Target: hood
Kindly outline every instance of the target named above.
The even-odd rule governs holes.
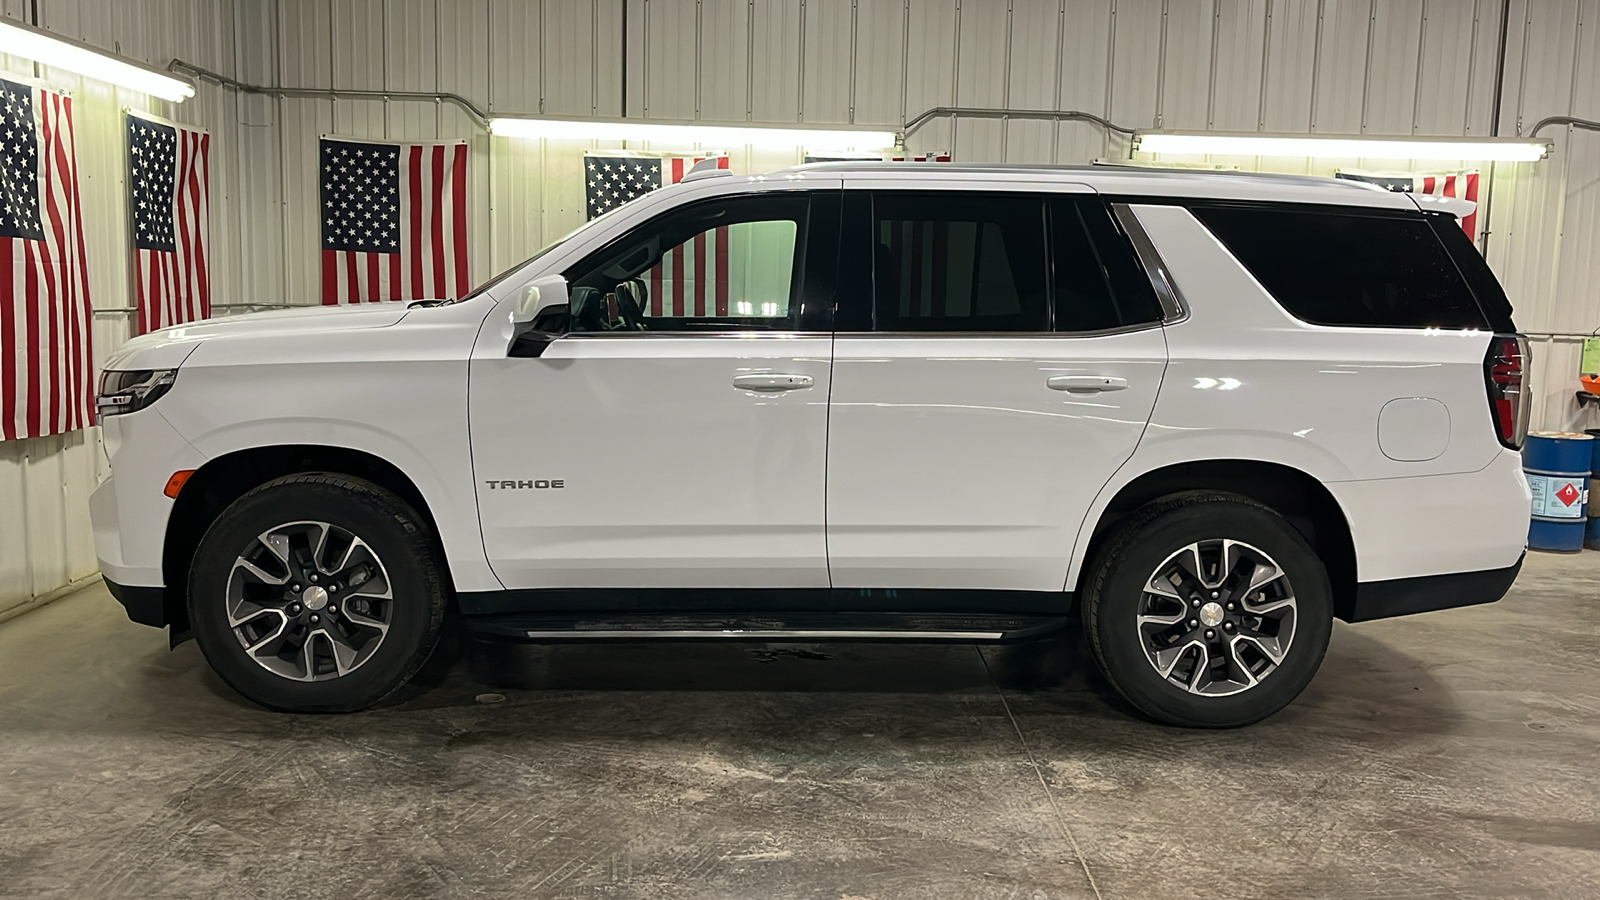
[[[178,367],[202,341],[311,332],[324,333],[386,327],[399,322],[408,312],[408,301],[386,301],[362,305],[301,307],[246,314],[170,327],[137,337],[120,346],[109,355],[104,365],[106,369],[157,369]]]

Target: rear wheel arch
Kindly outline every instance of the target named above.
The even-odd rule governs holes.
[[[208,529],[229,505],[256,487],[286,475],[316,473],[344,475],[368,481],[398,496],[425,521],[438,555],[448,587],[449,578],[436,523],[425,498],[410,477],[392,463],[368,452],[341,447],[317,445],[281,445],[244,449],[209,460],[185,482],[168,517],[163,553],[164,613],[174,644],[189,637],[190,626],[186,594],[193,557]]]
[[[1332,589],[1335,616],[1346,620],[1353,611],[1357,580],[1357,562],[1350,526],[1342,508],[1327,487],[1310,474],[1283,464],[1255,460],[1220,459],[1178,463],[1142,473],[1120,489],[1099,515],[1076,580],[1080,589],[1113,531],[1130,515],[1158,500],[1195,491],[1218,492],[1237,495],[1267,506],[1294,526],[1323,562]]]

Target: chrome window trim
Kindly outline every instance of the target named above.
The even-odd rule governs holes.
[[[1112,203],[1112,209],[1119,223],[1128,235],[1136,254],[1150,279],[1164,313],[1162,324],[1169,325],[1183,321],[1189,314],[1187,306],[1157,248],[1144,229],[1128,203]]]

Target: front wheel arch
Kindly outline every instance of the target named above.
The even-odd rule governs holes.
[[[188,612],[187,587],[194,556],[202,538],[224,509],[254,488],[287,475],[321,473],[353,477],[367,481],[396,495],[423,519],[433,540],[446,586],[450,590],[449,568],[441,547],[438,526],[421,491],[406,474],[387,460],[359,450],[323,445],[280,445],[243,449],[214,458],[197,470],[185,483],[168,518],[163,550],[164,615],[173,647],[192,636]]]

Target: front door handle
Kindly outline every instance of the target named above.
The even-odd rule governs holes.
[[[1094,375],[1058,375],[1047,378],[1047,385],[1050,389],[1075,393],[1093,393],[1123,390],[1128,387],[1128,380],[1122,377]]]
[[[734,377],[731,381],[736,388],[765,393],[786,391],[810,388],[814,383],[812,376],[800,374],[767,373],[741,374]]]

